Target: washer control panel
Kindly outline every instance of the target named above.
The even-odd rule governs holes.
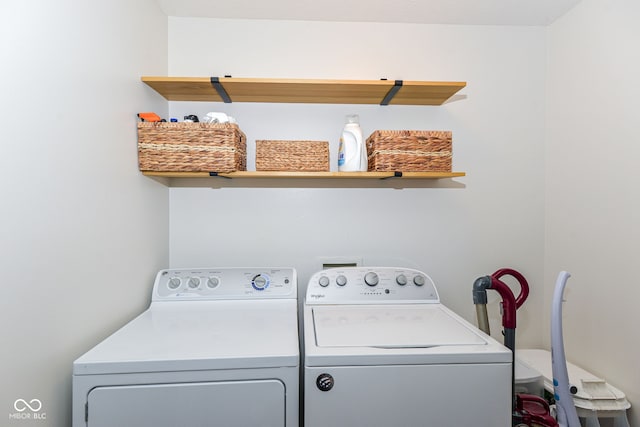
[[[161,270],[157,275],[154,285],[153,300],[193,300],[291,298],[297,298],[297,277],[296,270],[292,268],[204,268],[200,269],[171,269]]]
[[[390,267],[349,267],[345,268],[333,268],[320,271],[312,275],[307,287],[306,304],[327,304],[416,303],[439,303],[439,297],[433,281],[427,274],[414,269]]]

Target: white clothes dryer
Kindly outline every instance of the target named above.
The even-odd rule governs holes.
[[[309,281],[304,307],[304,427],[389,427],[462,427],[509,427],[511,423],[511,377],[512,355],[508,349],[441,304],[434,282],[424,273],[413,269],[381,267],[367,268],[351,267],[324,270],[314,274]]]
[[[297,274],[293,268],[208,268],[204,269],[171,269],[159,271],[155,280],[151,303],[148,309],[73,363],[73,426],[101,427],[126,426],[147,427],[246,426],[297,427],[299,422],[299,356],[297,290]]]

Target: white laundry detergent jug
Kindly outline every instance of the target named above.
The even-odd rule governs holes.
[[[342,172],[367,171],[368,165],[366,148],[363,139],[363,135],[359,123],[359,115],[347,115],[346,122],[340,140],[338,156],[338,170]]]

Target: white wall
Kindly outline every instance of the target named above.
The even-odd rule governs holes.
[[[362,79],[451,80],[468,82],[460,100],[438,107],[401,107],[397,106],[170,103],[171,116],[222,110],[237,118],[249,141],[249,169],[253,168],[255,139],[317,139],[330,141],[334,162],[345,113],[359,113],[365,135],[376,129],[450,129],[454,136],[454,170],[468,172],[466,177],[449,181],[424,183],[422,188],[394,189],[392,181],[354,189],[349,183],[326,183],[328,188],[296,182],[272,186],[259,181],[233,183],[231,188],[172,188],[170,205],[171,265],[292,265],[298,269],[302,296],[309,276],[320,268],[323,257],[360,257],[366,265],[399,265],[423,269],[434,278],[444,302],[475,324],[471,288],[475,279],[506,266],[520,270],[531,281],[531,297],[519,316],[518,341],[524,345],[539,345],[542,339],[536,313],[542,305],[543,243],[543,182],[545,41],[544,28],[401,25],[395,24],[259,21],[175,18],[169,18],[169,75],[208,76]],[[491,306],[493,333],[501,341],[497,304]]]
[[[545,152],[546,173],[546,197],[545,281],[546,285],[545,312],[548,316],[555,277],[563,269],[571,272],[564,307],[564,318],[566,353],[569,359],[606,379],[626,393],[632,404],[631,425],[640,425],[640,411],[632,408],[640,406],[640,375],[637,365],[640,358],[640,344],[637,326],[640,322],[637,258],[640,253],[640,193],[637,186],[640,181],[640,149],[637,126],[640,107],[640,57],[638,53],[640,3],[630,0],[583,0],[579,5],[549,28],[549,57],[547,111],[548,134]]]
[[[148,109],[166,110],[166,104],[138,81],[142,74],[167,72],[167,22],[153,1],[82,2],[70,0],[44,1],[0,3],[0,110],[3,119],[0,162],[0,224],[2,295],[0,299],[0,334],[1,350],[0,425],[70,426],[72,361],[147,306],[154,273],[168,264],[168,188],[139,174],[137,167],[135,113]],[[38,399],[43,403],[39,415],[47,420],[17,420],[12,418],[15,399]]]
[[[325,257],[361,258],[365,264],[400,264],[425,270],[434,278],[447,305],[475,322],[470,291],[473,280],[502,266],[516,267],[530,279],[532,294],[518,320],[518,345],[547,345],[549,304],[555,275],[563,268],[573,272],[565,306],[567,356],[624,389],[634,405],[640,404],[639,377],[634,363],[640,356],[634,325],[638,323],[633,256],[638,253],[637,145],[633,145],[639,98],[637,52],[639,5],[631,1],[586,0],[549,28],[440,26],[256,21],[169,18],[169,26],[153,1],[94,4],[65,0],[54,5],[47,1],[0,3],[0,109],[5,120],[0,161],[0,237],[4,296],[0,300],[2,351],[0,417],[10,416],[15,399],[41,399],[48,425],[69,425],[71,361],[147,306],[153,272],[167,264],[169,247],[171,265],[294,265],[300,272],[301,287]],[[441,107],[404,107],[170,103],[171,115],[219,110],[235,115],[249,138],[251,168],[255,138],[329,139],[334,156],[344,114],[359,112],[365,133],[384,128],[449,129],[454,131],[454,170],[467,171],[467,177],[394,189],[394,183],[354,185],[340,182],[335,189],[307,183],[235,182],[225,189],[193,183],[170,189],[137,173],[133,114],[144,109],[166,114],[166,102],[139,83],[140,74],[369,79],[465,80],[464,98]],[[491,306],[493,333],[499,340],[497,306]],[[8,419],[7,425],[44,425]],[[640,425],[640,419],[632,411],[632,425]]]

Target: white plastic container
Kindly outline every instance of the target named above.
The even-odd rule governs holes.
[[[340,140],[338,155],[338,170],[342,172],[367,171],[368,165],[366,147],[364,143],[362,131],[359,124],[359,119],[358,115],[347,115],[346,122]]]
[[[584,419],[582,425],[589,427],[600,427],[599,419],[613,419],[612,423],[606,424],[615,427],[629,427],[626,411],[631,406],[623,392],[602,379],[567,361],[568,378],[571,388],[573,401],[576,408],[578,417]],[[516,359],[531,367],[542,375],[545,390],[550,393],[554,393],[551,351],[539,349],[517,349],[516,354]]]
[[[542,375],[530,366],[518,358],[515,358],[515,377],[514,381],[515,393],[535,395],[535,396],[544,397],[544,383]]]

